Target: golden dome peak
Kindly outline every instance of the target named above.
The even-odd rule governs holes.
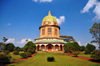
[[[42,22],[50,21],[55,22],[57,22],[56,18],[53,16],[52,16],[50,11],[49,11],[47,16],[43,18]]]
[[[51,15],[51,13],[49,9],[48,15]]]

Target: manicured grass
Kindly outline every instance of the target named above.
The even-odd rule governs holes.
[[[66,54],[62,53],[37,53],[35,56],[27,60],[23,60],[23,61],[16,63],[8,65],[11,66],[100,66],[100,65],[86,60],[80,59],[73,57],[67,56]],[[47,57],[53,57],[51,56],[55,57],[55,62],[47,62]]]
[[[91,54],[84,54],[84,52],[79,52],[81,53],[77,56],[84,57],[91,58],[90,55]]]
[[[14,55],[13,52],[10,52],[11,57],[14,59],[18,59],[23,58],[19,55]],[[21,53],[25,53],[23,52],[18,52]]]

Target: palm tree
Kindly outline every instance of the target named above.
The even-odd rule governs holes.
[[[4,37],[3,36],[3,40],[5,43],[8,39]]]

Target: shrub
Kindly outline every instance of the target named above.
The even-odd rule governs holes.
[[[7,43],[9,44],[5,44],[3,48],[3,50],[7,50],[11,52],[13,51],[15,47],[13,43]]]
[[[85,51],[85,46],[80,46],[80,51]]]
[[[53,57],[47,57],[47,61],[50,62],[55,61],[55,58]]]
[[[72,42],[74,43],[66,43],[64,47],[65,53],[72,53],[74,51],[79,51],[80,49],[80,47],[78,43],[76,42]]]
[[[43,51],[41,50],[36,50],[39,51]]]
[[[20,53],[20,56],[23,58],[27,58],[26,53]]]
[[[13,54],[18,55],[19,55],[19,51],[13,51]]]
[[[35,52],[36,46],[32,41],[29,41],[29,42],[25,44],[24,49],[23,47],[24,52],[28,52],[33,53]]]
[[[20,48],[20,51],[23,51],[23,48]]]
[[[31,57],[32,54],[29,52],[25,52],[27,57]]]
[[[16,47],[15,46],[14,51],[20,51],[20,47]]]
[[[79,51],[80,49],[80,47],[78,43],[76,42],[74,42],[72,43],[75,48],[74,47],[74,51]]]
[[[66,43],[64,47],[65,53],[72,53],[73,52],[75,47],[71,44],[73,43],[67,43],[67,45]]]
[[[86,46],[85,53],[85,54],[89,54],[95,50],[97,48],[93,45],[88,43]]]
[[[76,51],[72,53],[73,55],[77,57],[77,55],[81,52],[78,51]]]
[[[85,50],[85,54],[90,54],[92,52],[88,51],[90,50],[86,48]]]
[[[7,50],[2,51],[6,54],[9,54],[11,52]]]
[[[64,51],[62,50],[57,50],[60,51]]]
[[[90,57],[95,59],[100,60],[100,51],[96,50],[94,50],[91,55]]]
[[[4,53],[0,53],[0,63],[1,65],[4,64],[10,63],[10,59],[13,58],[11,56]]]

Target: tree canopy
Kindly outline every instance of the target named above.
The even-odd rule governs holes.
[[[78,43],[77,42],[69,43],[71,42],[67,43],[66,43],[64,47],[65,52],[67,52],[68,54],[68,52],[72,53],[74,51],[79,51],[80,49],[80,47]]]
[[[0,51],[2,51],[5,44],[6,43],[0,42]]]
[[[65,38],[65,41],[68,42],[73,41],[74,43],[75,39],[74,40],[73,36],[61,35],[58,37]]]
[[[3,40],[5,43],[8,39],[4,37],[3,36]]]
[[[88,54],[89,54],[95,50],[97,48],[93,45],[88,43],[86,46],[85,53]]]
[[[13,51],[15,47],[13,43],[7,43],[9,44],[5,44],[3,50],[3,51],[8,50],[9,51]]]
[[[16,47],[15,46],[14,51],[20,51],[20,47]]]
[[[36,46],[32,41],[28,41],[30,42],[26,43],[23,49],[25,52],[29,52],[34,53],[36,48]]]
[[[94,23],[92,27],[89,29],[91,34],[92,34],[93,37],[91,37],[96,39],[90,42],[94,42],[98,44],[99,44],[99,51],[100,49],[100,23]]]
[[[85,51],[85,46],[80,46],[80,51]]]

